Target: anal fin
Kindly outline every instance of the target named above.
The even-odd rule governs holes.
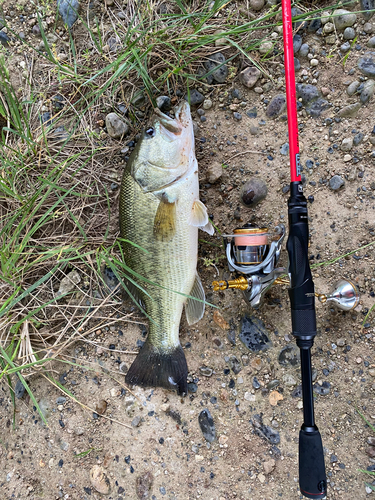
[[[179,395],[187,394],[187,378],[188,370],[185,355],[181,345],[171,347],[170,349],[162,350],[156,348],[150,341],[146,340],[140,351],[130,367],[128,372],[125,377],[126,383],[130,385],[137,385],[147,387],[161,387],[172,390],[176,390]]]
[[[185,305],[185,312],[187,321],[189,325],[192,325],[199,321],[203,316],[205,308],[205,293],[200,279],[198,274],[196,272],[195,280],[192,288],[189,295],[195,298],[188,298],[188,299]],[[198,298],[200,300],[194,300]]]
[[[176,230],[176,203],[174,202],[171,203],[163,199],[162,199],[159,204],[154,220],[154,225],[153,230],[155,238],[160,241],[170,241],[175,234]]]

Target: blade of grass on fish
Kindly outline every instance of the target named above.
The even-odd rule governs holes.
[[[17,367],[18,369],[16,372],[22,384],[29,395],[41,418],[45,424],[47,426],[48,426],[47,422],[37,402],[33,393],[21,373],[21,372],[23,368],[21,365],[21,367]],[[5,360],[12,368],[16,368],[16,367],[9,357],[6,352],[2,347],[0,344],[0,352],[2,356]]]

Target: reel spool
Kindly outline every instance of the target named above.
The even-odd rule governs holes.
[[[258,308],[265,294],[273,284],[290,284],[289,278],[280,276],[287,274],[287,270],[282,267],[276,267],[281,251],[281,246],[285,236],[285,226],[281,224],[275,227],[273,233],[267,228],[263,228],[250,224],[246,224],[242,227],[234,229],[233,234],[223,236],[225,245],[229,271],[237,276],[234,280],[215,280],[212,284],[214,291],[225,290],[229,288],[242,290],[246,301],[254,308]],[[329,294],[314,293],[321,303],[333,303],[339,310],[349,311],[357,306],[360,298],[358,288],[350,281],[341,278]]]

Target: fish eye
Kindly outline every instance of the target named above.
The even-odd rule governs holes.
[[[146,135],[148,135],[150,137],[154,137],[155,133],[155,129],[152,127],[150,127],[145,130]]]

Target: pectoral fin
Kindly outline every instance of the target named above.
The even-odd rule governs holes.
[[[211,235],[215,234],[214,233],[214,229],[208,218],[207,209],[205,205],[199,200],[195,200],[193,204],[192,210],[189,222],[192,225],[206,232]]]
[[[171,203],[163,199],[162,199],[159,204],[154,220],[154,226],[153,230],[155,238],[160,241],[164,241],[166,242],[171,240],[175,234],[176,230],[176,203],[174,202]]]
[[[205,293],[200,279],[197,273],[195,279],[190,295],[195,298],[188,299],[185,305],[185,312],[187,320],[189,325],[192,325],[200,320],[203,316],[205,308]],[[200,300],[194,300],[198,298]]]

